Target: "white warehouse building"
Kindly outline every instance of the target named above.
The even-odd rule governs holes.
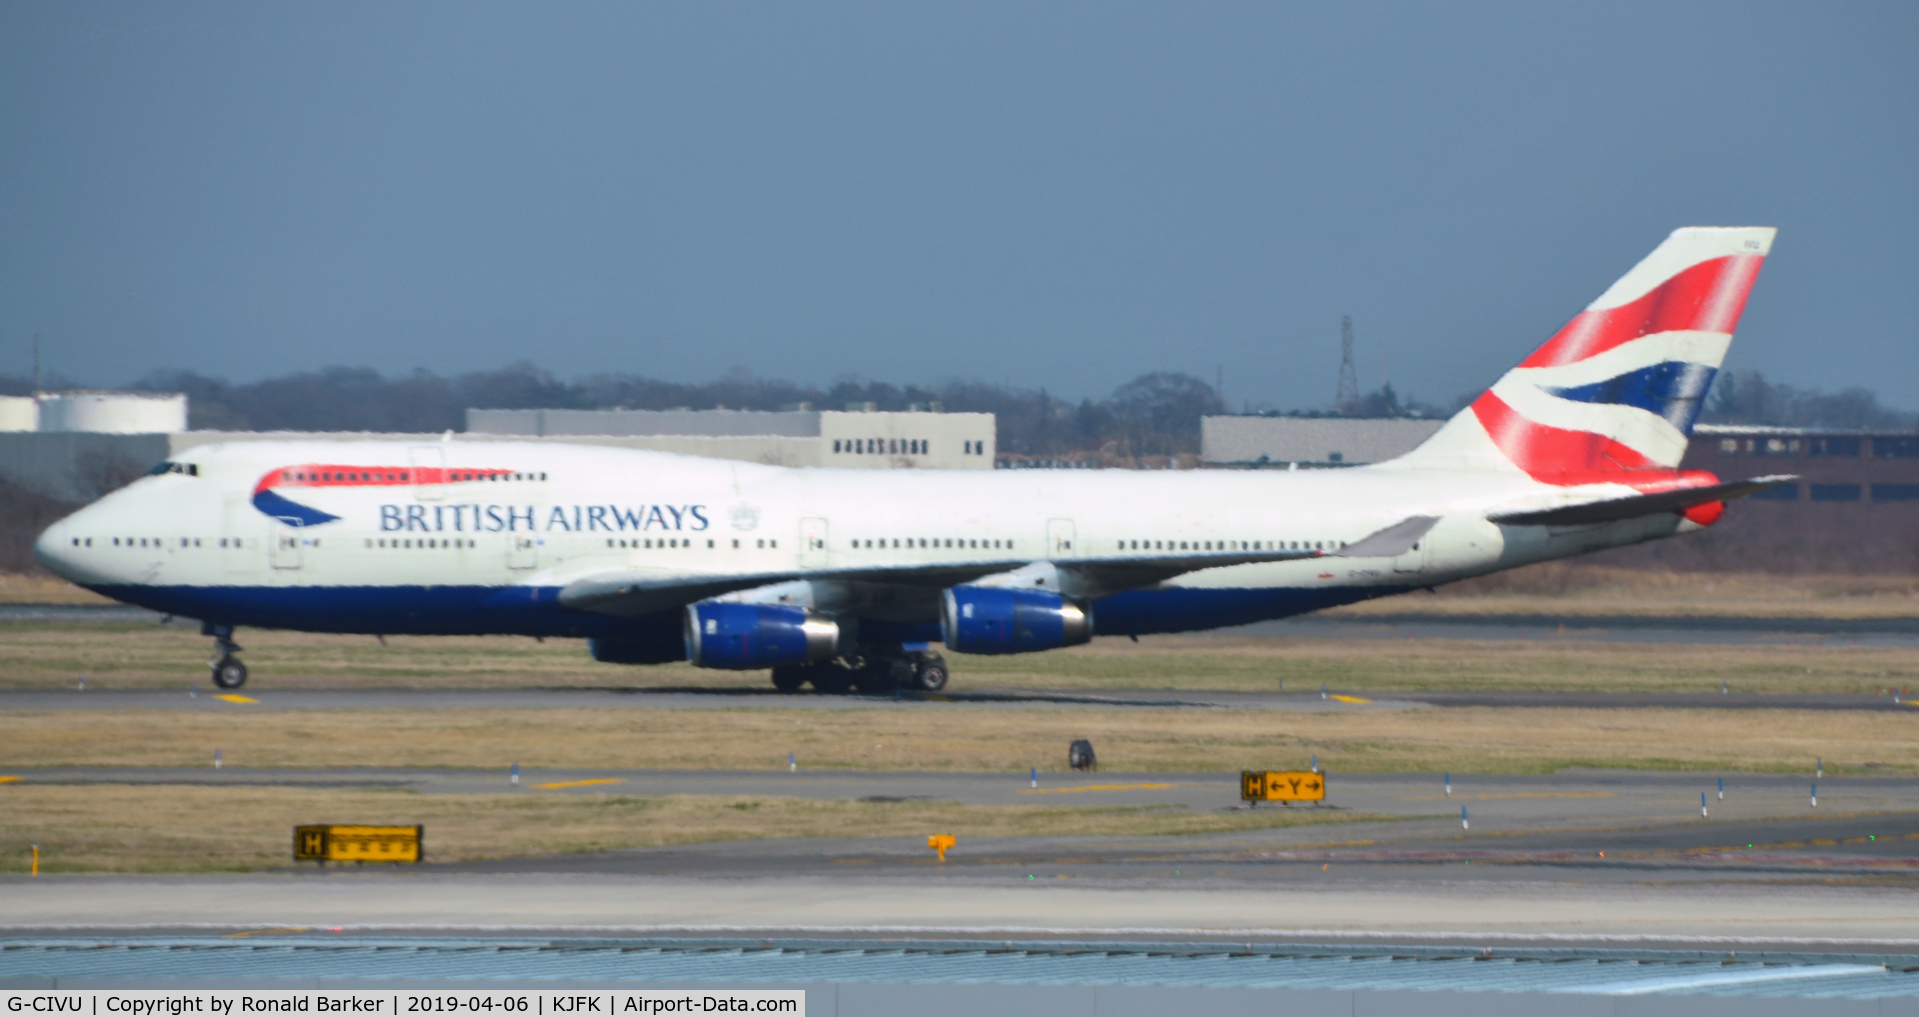
[[[1415,418],[1355,418],[1263,416],[1207,416],[1202,418],[1202,463],[1223,466],[1338,467],[1385,461],[1411,451],[1442,427],[1444,420]]]
[[[647,410],[469,410],[466,417],[468,437],[513,436],[620,446],[786,466],[824,466],[856,468],[992,469],[996,447],[996,418],[991,413],[845,411]]]
[[[185,430],[188,422],[187,401],[185,394],[128,392],[71,391],[39,394],[37,430],[48,432],[70,432],[104,434],[141,434],[166,433]]]

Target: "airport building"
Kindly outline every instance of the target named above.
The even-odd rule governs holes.
[[[1358,418],[1223,415],[1202,417],[1201,463],[1210,466],[1334,468],[1384,461],[1410,451],[1438,430],[1444,420],[1411,418]]]
[[[516,440],[607,445],[786,466],[866,468],[992,469],[996,443],[995,417],[989,413],[821,411],[766,412],[722,410],[688,411],[475,410],[468,410],[469,429],[445,440]],[[309,433],[187,430],[187,401],[183,395],[84,392],[0,401],[0,420],[21,425],[0,430],[0,480],[63,502],[87,502],[140,476],[151,465],[195,447],[219,443],[327,438],[413,442],[442,441],[444,435],[359,432]]]
[[[796,467],[993,469],[996,446],[996,420],[992,413],[973,413],[792,410],[779,412],[736,410],[468,410],[466,434],[584,442]]]

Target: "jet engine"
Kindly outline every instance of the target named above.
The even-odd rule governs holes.
[[[746,670],[823,661],[835,657],[840,637],[839,625],[833,620],[804,608],[780,605],[709,602],[694,603],[686,608],[685,639],[687,658],[694,666],[721,669]]]
[[[944,592],[941,624],[943,641],[948,648],[958,652],[981,654],[1003,654],[1032,652],[1089,642],[1094,628],[1090,610],[1055,593],[1041,590],[958,585]]]

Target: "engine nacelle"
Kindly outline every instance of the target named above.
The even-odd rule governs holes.
[[[685,643],[687,658],[696,667],[745,670],[821,661],[835,657],[840,637],[839,625],[831,619],[803,608],[782,605],[700,602],[686,608]]]
[[[957,586],[944,591],[941,625],[943,641],[948,648],[958,652],[978,654],[1003,654],[1033,652],[1089,642],[1094,628],[1090,610],[1047,590],[974,586]]]

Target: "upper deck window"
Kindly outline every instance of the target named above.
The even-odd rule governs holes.
[[[160,475],[169,473],[190,476],[198,476],[197,464],[168,461],[162,461],[147,471],[148,476]]]

